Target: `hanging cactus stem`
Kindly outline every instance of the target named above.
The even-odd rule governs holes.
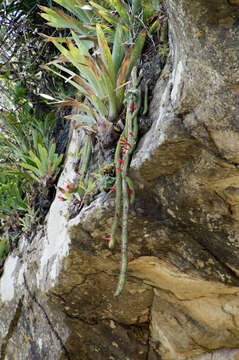
[[[121,246],[121,267],[119,279],[116,291],[114,296],[119,296],[124,288],[126,282],[126,278],[128,259],[127,249],[128,245],[128,224],[129,202],[129,191],[130,193],[130,204],[134,203],[135,194],[133,184],[131,180],[127,175],[129,165],[130,157],[135,147],[138,133],[138,126],[137,115],[140,108],[141,100],[141,94],[139,89],[137,88],[138,84],[136,69],[135,67],[132,71],[132,84],[130,89],[128,90],[127,109],[125,127],[117,145],[115,156],[115,165],[117,170],[123,163],[122,171],[116,171],[116,193],[115,214],[114,223],[113,223],[111,239],[109,246],[114,247],[116,235],[118,228],[121,206],[121,198],[123,203],[122,223]],[[120,151],[122,148],[126,150],[121,160],[120,158]]]
[[[128,237],[128,220],[129,202],[127,190],[127,183],[125,179],[123,177],[122,181],[123,199],[123,204],[122,225],[122,237],[121,258],[121,266],[120,275],[117,288],[115,293],[114,296],[116,297],[120,295],[125,285],[126,281],[126,277],[128,261],[127,249]]]

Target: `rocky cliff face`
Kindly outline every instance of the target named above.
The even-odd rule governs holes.
[[[22,238],[19,247],[8,257],[0,283],[0,343],[1,359],[122,360],[239,360],[239,354],[239,225],[239,114],[238,105],[239,85],[238,54],[239,34],[238,30],[239,0],[167,0],[171,52],[167,64],[156,86],[150,108],[151,129],[140,140],[131,164],[131,176],[136,186],[136,205],[130,210],[129,227],[129,263],[127,284],[122,296],[113,298],[119,272],[120,244],[111,252],[103,239],[110,233],[114,209],[114,194],[102,193],[71,220],[66,220],[67,204],[56,198],[51,207],[46,223],[33,239]],[[63,186],[72,179],[74,158],[68,156],[59,184]],[[80,145],[80,138],[74,130],[68,152],[74,154]]]

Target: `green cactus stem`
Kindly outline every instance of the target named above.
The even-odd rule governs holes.
[[[136,69],[135,67],[132,71],[132,87],[128,90],[127,109],[125,127],[117,145],[115,156],[116,176],[116,199],[115,216],[112,231],[111,240],[109,246],[113,247],[115,243],[115,239],[119,221],[121,206],[121,197],[123,201],[121,249],[121,266],[120,275],[116,291],[114,296],[119,296],[125,286],[128,260],[127,250],[128,238],[128,223],[129,201],[129,196],[128,189],[130,189],[131,195],[130,203],[132,204],[135,197],[133,183],[127,175],[130,157],[136,145],[138,132],[138,125],[137,116],[141,103],[141,96],[140,89],[137,88],[138,84]],[[120,154],[124,154],[123,155],[120,160]],[[122,167],[119,166],[123,163]]]
[[[123,202],[122,226],[122,234],[121,255],[121,266],[120,275],[116,291],[114,295],[116,297],[120,295],[125,285],[126,281],[126,277],[128,262],[127,246],[128,244],[128,221],[129,201],[129,197],[127,191],[127,183],[124,177],[122,180]]]
[[[116,170],[116,184],[115,182],[116,187],[116,191],[115,210],[115,214],[112,229],[111,239],[109,243],[109,248],[113,248],[115,246],[116,238],[116,234],[118,229],[119,221],[121,213],[121,203],[122,185],[122,181],[120,172]],[[120,155],[121,144],[120,142],[123,138],[124,131],[123,131],[117,144],[115,155],[115,167],[116,169],[120,167],[120,165],[119,161]]]
[[[128,186],[127,192],[129,188],[130,192],[130,205],[133,205],[135,201],[135,193],[134,186],[132,180],[128,177],[126,177],[126,181]]]

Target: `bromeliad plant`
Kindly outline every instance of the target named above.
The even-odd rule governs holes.
[[[49,25],[58,28],[69,28],[72,32],[68,38],[57,38],[45,36],[46,40],[52,42],[62,54],[59,58],[42,67],[50,70],[74,86],[87,100],[83,103],[78,104],[81,115],[77,115],[77,120],[97,128],[100,137],[104,145],[105,132],[110,134],[112,130],[112,124],[119,120],[124,98],[125,86],[135,65],[141,54],[148,33],[149,37],[156,29],[159,22],[158,14],[159,6],[156,1],[151,0],[150,4],[135,0],[131,2],[116,0],[106,0],[102,2],[103,6],[93,1],[87,2],[83,0],[55,0],[55,2],[71,12],[74,16],[69,15],[57,8],[39,7],[45,12],[40,15],[47,20]],[[61,105],[76,105],[76,101],[70,98],[56,102]],[[74,66],[74,70],[61,64],[68,62]],[[75,115],[67,118],[75,118]]]
[[[25,191],[30,189],[26,181],[20,182],[16,175],[12,177],[0,176],[1,185],[0,183],[0,228],[2,224],[3,226],[5,235],[9,239],[9,229],[13,230],[15,231],[20,225],[21,219],[28,210],[29,202],[29,198],[23,190],[24,187]]]
[[[85,103],[78,103],[78,107],[81,113],[77,116],[77,120],[90,125],[96,125],[97,130],[102,142],[107,132],[112,131],[112,124],[118,120],[123,105],[125,86],[128,80],[133,67],[136,63],[141,53],[145,40],[146,34],[145,30],[139,35],[134,46],[130,45],[121,46],[123,33],[121,26],[117,26],[113,47],[111,51],[101,25],[96,24],[97,46],[100,50],[99,54],[91,55],[89,49],[82,40],[79,39],[76,33],[72,31],[73,40],[67,40],[68,49],[54,39],[51,40],[61,52],[63,56],[43,67],[57,74],[73,85],[78,90],[79,94],[84,96],[86,99]],[[77,73],[60,64],[62,62],[70,62],[77,69]],[[72,99],[56,102],[61,105],[71,105],[77,103]],[[53,65],[70,76],[67,77],[61,73],[56,71],[48,66]],[[96,50],[96,46],[92,49]]]
[[[0,214],[4,215],[9,214],[13,211],[20,211],[24,212],[27,210],[28,206],[28,201],[26,196],[23,192],[16,177],[14,178],[16,179],[12,178],[8,183],[1,183],[0,186]]]
[[[3,122],[2,131],[1,146],[2,154],[4,154],[2,163],[0,164],[1,172],[4,175],[12,176],[17,175],[19,179],[27,179],[41,185],[44,190],[48,189],[54,182],[60,169],[60,164],[62,160],[63,156],[56,153],[56,146],[55,142],[52,138],[52,133],[55,125],[56,119],[50,114],[44,118],[36,119],[26,106],[24,112],[17,115],[12,111],[2,114],[1,119]]]
[[[23,156],[21,162],[20,160],[19,165],[23,168],[28,170],[29,174],[33,180],[41,185],[43,189],[43,192],[48,189],[54,184],[60,169],[60,163],[62,162],[63,154],[58,155],[56,152],[56,146],[54,142],[52,142],[48,150],[39,143],[37,145],[34,152],[30,150],[28,154]],[[47,193],[44,194],[47,195]]]

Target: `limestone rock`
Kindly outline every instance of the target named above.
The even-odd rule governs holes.
[[[202,0],[167,0],[166,4],[169,16],[170,54],[167,64],[156,86],[149,113],[151,128],[141,139],[132,160],[130,174],[136,186],[136,204],[130,209],[129,224],[129,263],[127,285],[120,299],[113,297],[119,275],[120,239],[115,249],[111,252],[103,238],[109,235],[114,213],[114,194],[102,193],[71,220],[67,219],[67,203],[56,198],[51,207],[47,222],[32,241],[23,237],[18,247],[7,259],[0,282],[0,343],[1,359],[98,360],[239,360],[239,224],[239,170],[238,53],[239,35],[238,30],[239,2],[235,0],[206,1]],[[68,156],[59,184],[63,186],[74,177],[74,158]],[[80,145],[80,138],[74,130],[68,154],[75,153]]]

